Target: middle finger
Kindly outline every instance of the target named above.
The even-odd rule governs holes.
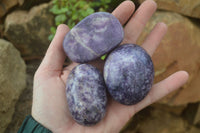
[[[157,6],[157,4],[152,0],[145,0],[147,1],[143,2],[136,12],[134,14],[125,27],[124,30],[125,35],[123,43],[136,43],[137,38],[138,38],[145,26],[148,21],[156,10]]]

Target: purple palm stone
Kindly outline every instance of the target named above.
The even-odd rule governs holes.
[[[104,68],[104,76],[105,82],[109,92],[113,98],[117,101],[122,104],[128,105],[132,105],[137,103],[141,101],[147,95],[151,88],[153,83],[154,75],[154,70],[153,63],[150,56],[147,53],[143,48],[137,45],[133,44],[124,44],[115,49],[113,52],[111,52],[106,61]]]
[[[69,110],[74,120],[79,124],[88,126],[93,125],[100,121],[104,116],[106,111],[107,98],[106,93],[106,87],[104,81],[103,76],[98,69],[88,64],[82,64],[77,66],[71,71],[71,72],[68,77],[66,89],[66,94]]]
[[[64,50],[67,55],[71,60],[76,62],[83,63],[93,60],[107,53],[113,49],[118,45],[120,44],[123,39],[124,35],[123,29],[119,21],[116,17],[109,13],[103,12],[98,12],[88,16],[85,18],[69,31],[66,35],[63,42],[63,46]]]

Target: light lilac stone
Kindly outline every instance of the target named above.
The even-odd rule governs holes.
[[[67,55],[72,61],[80,63],[84,63],[95,59],[107,53],[113,49],[120,44],[123,39],[124,35],[123,28],[120,23],[118,19],[116,17],[109,13],[103,12],[98,12],[88,16],[85,18],[70,30],[66,35],[63,42],[63,46],[64,50]]]
[[[106,87],[104,81],[103,76],[98,69],[88,64],[83,64],[76,66],[71,72],[68,77],[66,88],[66,93],[67,101],[70,113],[74,120],[78,123],[82,125],[91,126],[89,125],[94,125],[100,121],[104,117],[106,110],[107,99],[106,92]]]
[[[120,46],[110,53],[106,60],[104,68],[104,79],[109,92],[112,97],[117,101],[122,104],[128,105],[132,105],[137,103],[144,99],[150,90],[152,86],[154,77],[154,70],[153,63],[150,56],[147,53],[143,48],[137,45],[133,44],[125,44]]]

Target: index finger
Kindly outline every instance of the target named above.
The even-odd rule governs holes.
[[[124,25],[126,23],[133,13],[135,9],[135,6],[133,2],[128,0],[123,2],[111,13],[120,21],[121,25]]]

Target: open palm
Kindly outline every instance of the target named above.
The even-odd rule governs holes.
[[[63,64],[65,60],[66,56],[62,48],[62,44],[64,37],[69,30],[69,28],[63,24],[58,26],[56,34],[48,49],[46,54],[34,77],[33,101],[32,112],[32,116],[40,123],[52,131],[56,133],[114,133],[119,132],[120,130],[134,114],[142,109],[147,106],[160,99],[181,86],[186,82],[188,78],[188,74],[184,71],[180,71],[173,74],[164,80],[153,85],[149,94],[140,103],[131,106],[127,106],[120,104],[116,102],[110,97],[108,101],[107,111],[104,119],[94,126],[88,127],[83,126],[76,123],[72,118],[68,110],[65,91],[66,83],[67,78],[71,70],[78,64],[74,62],[67,67],[63,68]],[[151,0],[147,0],[141,4],[137,11],[133,14],[135,7],[132,1],[126,1],[121,4],[114,10],[112,14],[118,19],[123,26],[126,22],[124,29],[125,36],[122,43],[136,43],[136,41],[145,26],[145,25],[155,11],[156,9],[156,3]],[[162,23],[158,23],[151,32],[145,40],[141,46],[148,52],[150,56],[151,56],[159,44],[162,38],[165,34],[167,30],[166,24]],[[104,63],[105,62],[98,59],[90,63],[102,70]]]

